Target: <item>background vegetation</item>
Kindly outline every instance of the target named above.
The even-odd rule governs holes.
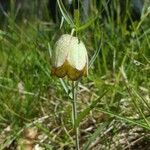
[[[150,30],[149,26],[150,22],[149,15],[148,3],[146,4],[140,22],[131,22],[129,26],[126,21],[131,18],[128,12],[123,22],[117,14],[118,20],[109,14],[107,18],[102,18],[101,14],[103,10],[100,6],[97,8],[94,0],[91,8],[89,20],[83,24],[81,22],[77,27],[78,30],[77,35],[85,44],[88,51],[90,62],[89,74],[87,78],[83,78],[79,83],[78,96],[78,103],[79,117],[78,122],[80,125],[80,146],[84,149],[137,149],[148,150],[150,146],[150,136],[149,132],[150,128]],[[39,1],[24,1],[23,9],[19,10],[15,9],[15,5],[12,1],[9,13],[4,18],[1,11],[0,30],[0,149],[16,149],[20,140],[25,138],[24,128],[36,128],[37,135],[32,144],[40,149],[74,149],[74,141],[73,143],[74,134],[72,130],[72,122],[71,101],[68,96],[70,93],[70,83],[66,79],[62,80],[51,76],[51,54],[53,50],[53,45],[60,35],[66,33],[71,33],[72,29],[70,22],[65,20],[61,28],[56,24],[53,23],[47,9],[47,1],[43,0],[39,5]]]

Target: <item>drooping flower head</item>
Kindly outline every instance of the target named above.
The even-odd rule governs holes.
[[[68,34],[63,34],[56,43],[54,47],[53,62],[52,70],[52,74],[57,76],[58,77],[62,78],[66,76],[68,76],[68,78],[74,81],[78,79],[83,76],[86,76],[88,71],[88,57],[86,48],[82,41],[81,41],[76,37],[72,36]]]

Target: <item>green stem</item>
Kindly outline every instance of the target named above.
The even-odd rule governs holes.
[[[76,104],[77,100],[77,89],[75,83],[75,81],[72,82],[72,87],[73,101],[73,120],[74,124],[75,136],[76,145],[76,149],[79,150],[79,129],[76,125],[77,115],[77,102]]]

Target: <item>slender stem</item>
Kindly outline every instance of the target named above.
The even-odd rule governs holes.
[[[73,104],[72,102],[73,106],[73,116],[74,128],[76,136],[75,140],[76,142],[76,149],[79,150],[79,128],[77,127],[75,121],[76,123],[77,117],[77,102],[76,104],[77,100],[77,89],[75,83],[75,81],[73,81],[72,84],[72,88],[73,100]]]

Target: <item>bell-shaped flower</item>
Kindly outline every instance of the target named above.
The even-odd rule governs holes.
[[[52,74],[58,76],[56,77],[62,78],[66,76],[68,76],[68,78],[74,81],[78,79],[83,76],[86,76],[88,71],[88,57],[86,48],[82,41],[81,41],[76,37],[72,36],[68,34],[63,34],[56,43],[54,47],[53,62],[52,70]]]

